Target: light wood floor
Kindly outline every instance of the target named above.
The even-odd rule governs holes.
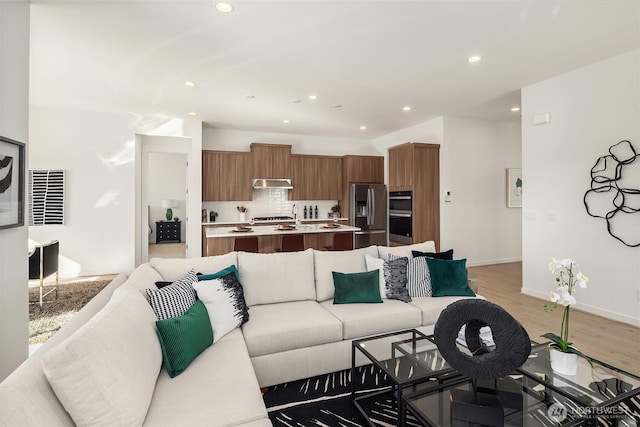
[[[149,244],[148,255],[148,259],[155,258],[185,258],[186,254],[186,248],[185,243],[162,243],[160,244]]]
[[[540,342],[547,341],[539,335],[548,332],[559,333],[562,314],[560,309],[548,314],[543,310],[544,300],[521,294],[522,280],[522,264],[520,262],[468,268],[469,274],[477,277],[479,282],[479,293],[489,300],[503,307],[524,326],[532,340]],[[570,337],[576,347],[589,356],[640,376],[640,328],[627,324],[615,321],[571,308]]]

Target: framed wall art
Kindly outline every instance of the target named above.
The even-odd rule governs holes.
[[[507,187],[507,207],[512,208],[522,208],[522,168],[508,168],[506,172],[507,182],[506,189]]]
[[[0,136],[0,229],[22,226],[24,225],[24,195],[25,163],[25,144]]]

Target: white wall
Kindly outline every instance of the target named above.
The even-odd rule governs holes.
[[[640,326],[640,248],[629,248],[608,235],[604,220],[588,216],[583,205],[583,197],[590,185],[590,170],[600,156],[606,155],[610,146],[624,139],[630,140],[640,153],[640,82],[640,50],[636,50],[524,88],[522,92],[523,180],[525,184],[523,235],[523,292],[544,298],[555,285],[547,269],[550,258],[572,258],[580,263],[580,268],[590,279],[589,288],[576,294],[579,308]],[[640,159],[636,161],[626,183],[640,189]],[[533,115],[551,112],[550,124],[536,126],[532,125]],[[625,225],[628,232],[637,237],[640,229],[640,215],[635,213],[635,221]]]
[[[14,2],[0,2],[0,135],[22,142],[26,144],[28,139],[29,59],[29,4],[24,0]],[[0,230],[0,382],[28,357],[28,300],[27,279],[28,275],[27,258],[27,226]]]
[[[372,146],[370,140],[362,139],[341,138],[305,135],[285,134],[264,132],[203,128],[203,150],[244,151],[249,151],[249,145],[253,142],[292,145],[292,154],[344,155],[348,154],[365,155],[378,155],[382,154]]]
[[[187,154],[148,152],[147,185],[147,202],[150,209],[150,224],[153,231],[149,236],[149,243],[155,243],[156,239],[155,221],[166,221],[166,208],[162,208],[162,199],[173,199],[177,201],[178,207],[172,209],[173,216],[181,219],[181,235],[183,243],[186,237],[185,232],[187,173],[186,163],[187,159]]]
[[[447,191],[451,191],[451,202],[442,203],[441,208],[442,217],[441,226],[443,238],[443,249],[454,248],[456,257],[467,258],[469,265],[481,265],[520,261],[522,256],[522,221],[521,208],[506,208],[506,168],[521,168],[521,145],[520,124],[449,117],[445,117],[443,161],[444,167],[441,171],[442,199]]]
[[[66,169],[65,225],[29,227],[29,237],[36,242],[45,242],[55,239],[59,240],[64,269],[60,273],[66,276],[109,274],[132,270],[135,265],[136,208],[135,175],[135,135],[139,133],[150,134],[156,132],[161,134],[182,132],[181,124],[174,120],[159,118],[151,119],[128,113],[103,112],[55,109],[30,106],[30,168]]]
[[[467,258],[469,266],[521,260],[520,209],[506,209],[505,194],[505,171],[507,167],[521,167],[520,128],[518,124],[448,117],[440,117],[424,123],[373,140],[373,145],[385,155],[385,179],[388,184],[387,148],[408,142],[415,142],[440,144],[440,195],[441,249],[454,248],[456,258]],[[452,192],[452,203],[443,202],[447,190]]]

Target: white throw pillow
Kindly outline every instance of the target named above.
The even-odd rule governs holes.
[[[70,337],[48,351],[42,358],[42,369],[59,400],[77,426],[116,425],[143,425],[162,363],[162,355],[155,328],[156,316],[146,300],[136,288],[125,284],[116,290],[107,305]]]
[[[233,272],[217,279],[199,281],[193,285],[197,293],[198,297],[204,304],[207,310],[213,331],[214,340],[214,344],[225,335],[249,320],[248,311],[243,294],[242,287]]]
[[[384,259],[377,258],[367,254],[365,257],[366,267],[367,265],[367,271],[379,270],[379,282],[380,294],[381,298],[386,298],[386,285],[384,277]]]

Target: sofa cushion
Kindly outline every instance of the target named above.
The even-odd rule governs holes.
[[[429,258],[425,258],[430,272],[432,292],[432,297],[453,296],[475,296],[475,293],[469,288],[468,281],[468,277],[466,267],[466,259],[456,260],[445,260]]]
[[[408,258],[404,257],[400,257],[392,260],[391,259],[384,262],[385,292],[387,298],[407,302],[411,302],[411,297],[407,289],[407,270]]]
[[[238,268],[246,302],[250,306],[261,304],[308,300],[315,300],[316,296],[314,281],[314,265],[313,250],[309,249],[305,251],[284,253],[252,253],[244,252],[238,253]]]
[[[422,297],[431,296],[431,282],[429,270],[426,261],[424,257],[408,258],[407,271],[407,289],[411,297]],[[399,258],[401,258],[393,254],[389,254],[387,259],[392,260]]]
[[[413,298],[410,304],[420,309],[422,316],[422,325],[434,325],[438,318],[442,310],[452,303],[459,300],[473,297],[446,296],[437,298],[431,297],[419,297]],[[484,299],[484,297],[478,295],[475,297]]]
[[[197,277],[194,270],[190,271],[174,283],[157,290],[150,288],[146,290],[146,297],[156,315],[159,320],[180,316],[184,314],[196,301],[196,293],[192,283],[197,283]]]
[[[237,252],[231,252],[223,255],[197,258],[175,259],[170,259],[152,258],[149,263],[152,267],[157,270],[164,280],[174,281],[180,278],[188,271],[192,269],[203,274],[209,274],[217,272],[231,265],[237,265]]]
[[[412,250],[412,254],[414,258],[417,257],[427,257],[444,260],[453,260],[454,249],[450,249],[443,252],[424,252]]]
[[[343,339],[353,339],[365,336],[389,332],[402,329],[413,328],[421,325],[422,317],[420,310],[416,307],[400,301],[394,300],[384,300],[383,304],[354,304],[334,305],[332,301],[321,302],[321,306],[342,322],[343,326]]]
[[[145,263],[140,265],[135,269],[131,273],[128,279],[127,283],[132,286],[139,289],[143,294],[147,288],[156,289],[158,288],[153,284],[157,281],[161,281],[162,277],[149,263]]]
[[[194,359],[213,343],[213,331],[206,308],[202,301],[197,301],[184,315],[156,321],[157,333],[162,351],[164,364],[167,371],[172,378],[184,372]]]
[[[411,258],[413,250],[424,252],[435,252],[435,243],[432,241],[428,241],[424,242],[410,245],[390,247],[380,246],[377,247],[378,251],[378,255],[380,258],[387,259],[389,254],[393,254],[400,257],[404,257]]]
[[[211,326],[214,333],[214,342],[218,341],[225,335],[249,320],[248,308],[245,301],[242,286],[238,280],[235,272],[230,272],[224,276],[210,280],[200,281],[194,284],[198,297],[204,304],[208,313]]]
[[[267,418],[267,413],[241,331],[237,329],[228,334],[218,342],[204,351],[182,374],[172,379],[165,370],[160,371],[145,421],[145,426],[234,426]]]
[[[380,294],[379,277],[379,270],[355,273],[348,273],[332,272],[334,283],[334,304],[369,303],[382,303],[382,299]]]
[[[366,272],[367,268],[365,259],[365,255],[377,256],[378,251],[376,246],[370,246],[370,247],[347,251],[313,251],[315,263],[315,281],[317,301],[321,301],[332,300],[334,295],[333,271],[345,273]]]
[[[42,359],[43,370],[58,398],[77,425],[141,425],[145,418],[162,362],[162,356],[155,330],[156,317],[146,300],[136,288],[123,286],[116,290],[108,304],[69,338],[47,352]]]
[[[242,328],[249,352],[252,357],[312,346],[342,340],[342,323],[314,301],[300,301],[274,304],[251,306],[251,321],[244,324]]]

